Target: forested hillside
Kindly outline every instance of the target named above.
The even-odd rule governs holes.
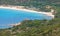
[[[33,3],[37,3],[35,4],[39,3],[43,3],[48,4],[48,2],[52,4],[54,3],[59,4],[60,4],[60,0],[0,0],[0,4],[10,4],[14,5],[12,4],[19,5],[17,4],[21,5],[21,3],[28,4]]]
[[[33,8],[34,7],[41,10],[42,9],[43,11],[44,7],[44,6],[48,5],[53,6],[60,6],[60,0],[0,0],[0,5],[15,5],[28,7]]]
[[[38,20],[26,20],[21,22],[21,25],[15,26],[12,28],[7,29],[3,30],[0,30],[0,36],[60,36],[60,20],[59,19],[55,19],[53,20],[49,20],[51,21],[45,20],[40,20],[42,21]]]

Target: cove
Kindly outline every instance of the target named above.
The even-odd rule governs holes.
[[[6,26],[10,24],[15,24],[20,22],[26,19],[33,20],[37,19],[40,20],[45,20],[43,19],[51,20],[52,18],[52,17],[42,14],[38,13],[34,13],[27,11],[25,11],[21,10],[23,11],[18,10],[14,10],[10,9],[0,8],[0,29],[4,28],[8,28],[12,26]]]

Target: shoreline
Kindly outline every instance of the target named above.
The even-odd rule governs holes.
[[[1,5],[0,8],[10,9],[15,10],[27,11],[33,13],[37,13],[44,14],[48,16],[52,16],[50,17],[54,18],[54,14],[53,16],[52,12],[45,12],[39,11],[41,12],[37,11],[31,10],[23,8],[21,7],[23,6],[5,6]]]
[[[41,12],[37,11],[31,10],[20,7],[22,6],[17,7],[19,6],[5,6],[1,5],[0,8],[10,9],[15,10],[27,11],[33,13],[37,13],[44,14],[44,15],[52,17],[53,20],[55,15],[52,14],[52,12],[45,12],[39,11]],[[13,24],[7,26],[17,26],[21,24],[22,23],[16,23],[18,24]]]

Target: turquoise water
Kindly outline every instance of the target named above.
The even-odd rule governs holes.
[[[10,9],[6,9],[0,8],[0,28],[8,28],[12,26],[6,26],[10,24],[15,24],[20,22],[26,19],[32,20],[36,19],[41,20],[45,19],[49,20],[53,18],[48,16],[47,16],[43,14],[37,13],[28,12],[27,10],[27,12],[25,11],[14,10]]]

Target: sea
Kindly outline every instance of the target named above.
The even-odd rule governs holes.
[[[31,11],[32,12],[29,11],[17,10],[10,9],[0,8],[0,29],[8,28],[13,27],[8,25],[12,24],[16,24],[23,21],[28,19],[29,20],[51,20],[53,18],[44,14],[39,13],[35,13]]]

